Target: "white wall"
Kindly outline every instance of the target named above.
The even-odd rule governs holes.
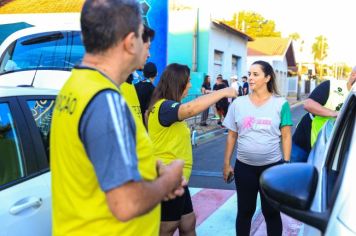
[[[208,70],[208,74],[211,75],[212,80],[212,84],[215,84],[216,76],[214,72],[214,51],[216,50],[220,51],[224,53],[223,57],[222,72],[223,78],[229,81],[231,76],[232,58],[233,55],[239,57],[238,68],[237,76],[240,78],[244,75],[247,75],[245,70],[246,66],[247,48],[247,40],[244,39],[236,35],[216,27],[212,22],[209,37],[209,55],[208,64],[209,62]]]
[[[288,94],[297,94],[298,90],[298,76],[291,76],[293,77],[288,77]]]
[[[288,92],[288,76],[287,78],[288,72],[288,66],[286,58],[284,56],[283,60],[277,60],[273,61],[273,67],[275,71],[276,76],[276,80],[277,86],[279,91],[282,96],[287,96]]]

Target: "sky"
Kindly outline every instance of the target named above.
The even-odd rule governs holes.
[[[295,1],[287,0],[195,0],[189,0],[189,2],[193,2],[200,7],[208,7],[212,12],[212,16],[223,17],[229,17],[233,12],[246,11],[253,11],[258,13],[268,20],[274,20],[276,24],[276,30],[281,32],[283,37],[287,37],[290,33],[298,32],[304,42],[303,57],[301,58],[312,61],[311,46],[317,36],[324,35],[327,39],[329,45],[328,56],[325,62],[330,63],[335,63],[344,62],[351,66],[356,65],[356,12],[355,8],[356,4],[356,0],[299,0]],[[295,47],[295,52],[299,49]]]

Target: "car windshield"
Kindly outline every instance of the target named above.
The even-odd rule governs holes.
[[[37,69],[41,70],[45,69],[56,70],[71,70],[75,64],[80,63],[85,50],[81,40],[81,35],[79,31],[57,31],[53,32],[41,33],[23,37],[12,43],[6,50],[1,59],[0,70],[0,74],[26,70],[32,70]]]

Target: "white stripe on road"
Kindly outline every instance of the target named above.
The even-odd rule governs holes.
[[[225,235],[223,236],[235,235],[235,225],[237,210],[237,197],[236,192],[222,205],[202,223],[196,228],[197,235]],[[254,221],[256,217],[260,214],[261,208],[260,196],[258,195],[256,207],[256,210],[253,217],[252,222]],[[195,194],[201,190],[200,188],[197,192],[195,188],[190,188],[190,192]]]
[[[235,226],[236,214],[237,210],[236,209],[237,203],[236,192],[220,207],[211,215],[200,225],[196,228],[197,235],[219,235],[230,236],[235,235]]]
[[[201,188],[195,188],[189,187],[189,191],[191,195],[191,197],[196,194],[203,189]]]

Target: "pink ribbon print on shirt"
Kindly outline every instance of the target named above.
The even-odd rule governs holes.
[[[270,129],[272,122],[271,118],[257,118],[250,116],[243,118],[242,129],[243,130],[255,129],[257,130],[266,129]]]
[[[252,129],[253,125],[255,121],[255,118],[253,117],[248,116],[250,117],[245,117],[243,121],[242,128],[242,130]]]

